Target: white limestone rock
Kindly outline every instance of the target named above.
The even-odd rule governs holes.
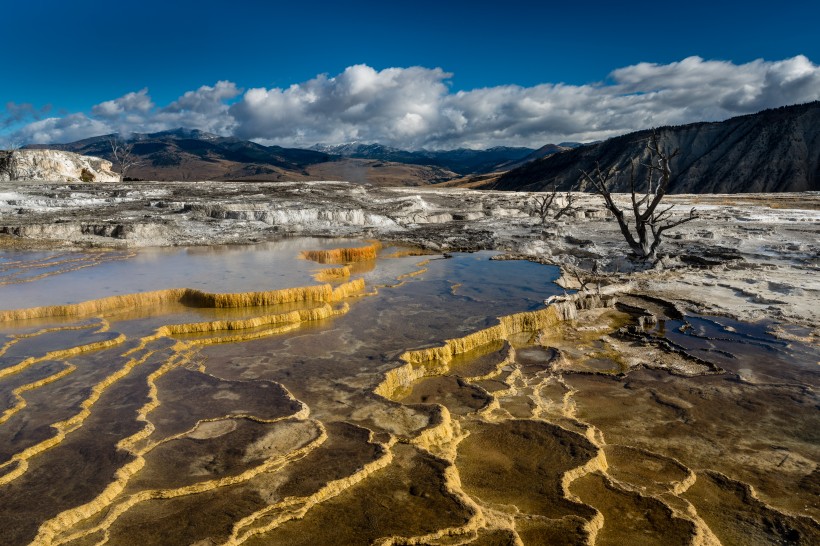
[[[119,175],[112,170],[112,162],[95,157],[79,155],[71,152],[55,150],[33,150],[17,150],[13,155],[14,166],[10,173],[9,170],[0,171],[0,181],[19,180],[41,181],[92,182],[119,182]]]

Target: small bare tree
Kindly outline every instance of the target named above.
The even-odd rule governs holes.
[[[143,164],[143,161],[133,154],[133,143],[120,140],[119,135],[115,135],[109,138],[109,143],[111,148],[114,166],[120,176],[121,181],[125,179],[128,171],[133,167],[137,167]]]
[[[579,291],[583,292],[587,291],[587,287],[591,284],[595,284],[595,291],[600,293],[601,283],[603,278],[598,271],[598,263],[596,259],[592,264],[592,268],[589,273],[580,267],[575,266],[568,263],[561,265],[562,269],[571,275],[575,279],[579,286]]]
[[[545,192],[540,195],[535,197],[531,206],[530,214],[539,216],[542,224],[546,224],[550,216],[554,204],[556,208],[560,205],[555,201],[558,196],[558,189],[554,180],[551,186],[551,192]],[[553,219],[557,220],[564,216],[575,212],[578,208],[575,203],[575,196],[571,188],[566,192],[564,199],[564,206],[557,209],[557,211],[552,215]],[[578,191],[583,191],[582,186]]]
[[[574,214],[579,208],[575,203],[576,195],[573,191],[573,187],[569,187],[571,188],[566,192],[564,200],[564,206],[558,210],[554,216],[554,219],[557,220],[566,215]],[[584,181],[580,181],[578,191],[580,192],[584,191]]]
[[[657,252],[662,240],[663,233],[672,228],[698,218],[695,208],[691,209],[688,216],[675,220],[671,219],[671,211],[674,205],[658,210],[660,204],[672,179],[671,160],[679,153],[678,149],[668,154],[661,145],[657,134],[654,130],[646,145],[649,161],[642,165],[646,168],[645,191],[641,191],[636,182],[636,159],[630,163],[630,183],[632,208],[635,235],[625,214],[617,205],[611,196],[610,181],[617,172],[614,166],[606,170],[602,170],[598,162],[591,173],[582,170],[582,180],[591,184],[604,199],[606,208],[612,212],[626,241],[634,252],[643,259],[655,261],[657,257]]]
[[[540,218],[541,224],[546,224],[549,217],[552,205],[558,193],[556,184],[553,180],[551,192],[544,192],[534,198],[531,207],[530,215],[536,215]]]
[[[21,142],[14,140],[6,140],[0,152],[0,173],[6,174],[10,180],[14,180],[18,179],[20,174],[19,163],[19,157],[18,152],[22,146]]]

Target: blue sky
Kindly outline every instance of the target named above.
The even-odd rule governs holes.
[[[0,38],[5,56],[0,88],[0,136],[57,141],[90,135],[99,130],[148,131],[179,123],[269,143],[308,145],[313,141],[381,140],[408,147],[486,146],[499,144],[541,145],[543,139],[596,139],[653,124],[719,119],[758,108],[820,98],[814,88],[820,49],[816,26],[820,16],[818,2],[589,2],[572,4],[537,2],[362,2],[167,1],[120,2],[35,0],[4,5],[4,33]],[[700,93],[690,105],[679,104],[688,93],[687,75],[692,83],[707,77],[714,101]],[[635,97],[667,91],[666,100],[639,109]],[[644,66],[656,68],[627,74],[627,83],[613,71]],[[751,90],[740,100],[728,96],[746,85]],[[255,88],[269,92],[251,102],[247,93]],[[590,124],[584,114],[618,121]],[[772,78],[780,78],[792,87],[772,89]],[[576,103],[567,98],[574,91],[587,98]],[[334,100],[358,90],[355,100]]]

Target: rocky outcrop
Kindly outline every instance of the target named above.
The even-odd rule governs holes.
[[[119,182],[119,175],[112,171],[112,162],[95,157],[79,155],[71,152],[52,150],[27,150],[16,150],[10,157],[5,157],[6,168],[0,170],[0,181],[24,180],[39,181],[96,182]]]
[[[664,145],[669,150],[680,149],[680,154],[672,160],[673,179],[669,188],[669,193],[742,193],[815,191],[820,190],[820,101],[806,104],[768,110],[715,123],[699,123],[657,129]],[[612,191],[629,192],[630,160],[637,159],[646,164],[647,156],[645,145],[651,131],[643,130],[553,155],[508,172],[495,182],[492,189],[523,191],[539,191],[551,188],[554,181],[562,189],[568,189],[579,181],[581,169],[590,172],[598,161],[602,168],[615,167],[620,173],[614,178]],[[638,176],[641,181],[645,176],[640,166]]]

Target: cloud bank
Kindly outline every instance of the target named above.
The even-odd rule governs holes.
[[[375,142],[408,149],[481,148],[500,145],[536,147],[551,142],[597,140],[652,126],[680,124],[704,120],[715,121],[772,107],[820,100],[820,67],[801,55],[781,61],[758,60],[743,64],[692,57],[668,64],[641,63],[613,70],[605,81],[588,85],[546,84],[529,87],[509,85],[454,92],[448,86],[452,75],[439,68],[410,67],[376,70],[366,65],[352,65],[336,76],[320,75],[308,81],[283,88],[254,88],[243,91],[233,82],[222,81],[190,91],[166,106],[155,105],[146,88],[93,106],[90,111],[33,120],[16,131],[14,138],[31,143],[65,142],[112,132],[150,132],[183,127],[287,146],[309,146],[316,143]],[[35,109],[9,103],[5,118],[17,120]]]

